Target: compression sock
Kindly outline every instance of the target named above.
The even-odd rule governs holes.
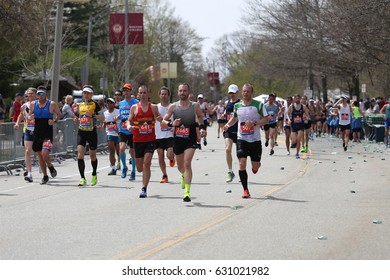
[[[91,164],[93,169],[92,175],[95,176],[97,175],[97,171],[96,173],[98,164],[98,159],[97,159],[94,161],[91,160]]]
[[[239,175],[241,182],[242,185],[244,190],[248,190],[248,186],[247,188],[248,182],[248,175],[246,170],[239,170]]]
[[[120,157],[122,164],[123,168],[126,168],[127,167],[126,162],[126,154],[124,153],[120,153]]]
[[[85,173],[84,175],[85,168],[85,164],[84,159],[78,159],[78,165],[79,171],[81,178],[85,178]]]

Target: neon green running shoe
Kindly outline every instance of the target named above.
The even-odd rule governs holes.
[[[87,183],[85,178],[81,178],[80,181],[81,182],[77,185],[80,186],[86,186],[87,184]]]
[[[181,177],[181,188],[184,189],[185,187],[185,183],[184,174],[182,174]]]
[[[97,183],[97,175],[92,175],[91,182],[91,186],[95,186]]]

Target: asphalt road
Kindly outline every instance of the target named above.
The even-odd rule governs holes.
[[[241,198],[242,188],[237,177],[232,183],[225,183],[227,173],[223,139],[216,137],[216,124],[209,130],[208,145],[195,153],[193,164],[192,203],[182,202],[183,191],[180,187],[180,175],[176,168],[168,167],[169,183],[163,184],[159,183],[161,177],[156,152],[152,164],[152,176],[148,191],[148,198],[140,200],[141,174],[137,174],[136,181],[132,182],[120,178],[120,174],[108,177],[108,155],[99,155],[98,186],[77,187],[79,176],[76,161],[69,159],[55,164],[59,175],[44,186],[39,184],[40,178],[36,167],[33,172],[35,182],[29,183],[25,182],[20,172],[12,176],[0,171],[0,260],[111,260],[123,259],[182,260],[345,260],[377,260],[390,258],[390,244],[388,235],[390,231],[389,178],[390,149],[385,150],[382,144],[369,143],[355,144],[346,153],[342,149],[340,140],[332,138],[317,138],[309,144],[310,152],[299,159],[286,155],[283,135],[279,136],[279,144],[273,156],[269,156],[269,148],[263,147],[262,167],[256,175],[249,171],[249,187],[253,198],[245,200]],[[91,175],[91,166],[87,155],[86,160],[87,182]],[[237,159],[234,154],[234,171],[238,175]]]

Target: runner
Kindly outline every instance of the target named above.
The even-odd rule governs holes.
[[[142,173],[142,178],[143,186],[139,198],[147,198],[147,189],[151,175],[151,162],[156,145],[155,124],[156,120],[161,121],[162,119],[156,104],[151,104],[148,100],[150,95],[147,87],[143,85],[138,88],[138,93],[140,98],[140,102],[132,106],[129,115],[128,130],[133,132],[133,139],[135,152],[137,171]]]
[[[231,126],[225,131],[223,133],[225,144],[226,160],[228,168],[227,179],[226,177],[226,182],[232,182],[235,177],[232,167],[232,162],[233,160],[232,155],[232,151],[233,143],[237,144],[237,136],[238,124],[236,123]],[[238,99],[238,95],[239,89],[237,85],[231,84],[228,89],[228,93],[230,98],[226,104],[226,108],[224,114],[224,118],[228,121],[233,117],[234,107],[236,103],[240,102],[240,99]],[[236,148],[237,151],[237,145]]]
[[[177,167],[182,176],[181,177],[181,186],[185,191],[183,201],[186,202],[191,202],[190,193],[192,178],[192,168],[191,163],[196,149],[198,148],[197,143],[197,134],[196,129],[199,125],[201,136],[206,137],[207,134],[203,120],[203,114],[199,103],[193,102],[189,100],[190,86],[185,83],[179,84],[178,91],[179,101],[172,104],[164,118],[163,125],[166,125],[175,129],[174,145],[174,152],[176,157]],[[174,120],[170,121],[172,115]]]
[[[53,125],[57,119],[61,119],[62,115],[57,104],[53,101],[47,99],[47,89],[43,86],[39,86],[37,91],[38,99],[31,101],[27,120],[29,124],[35,123],[34,130],[32,150],[37,153],[39,161],[40,169],[43,173],[43,177],[40,184],[46,184],[49,180],[47,173],[46,167],[49,169],[50,173],[53,178],[57,176],[57,172],[51,162],[50,153],[53,146]],[[54,114],[56,118],[54,120]]]
[[[207,103],[207,102],[204,101],[204,97],[203,94],[199,94],[197,98],[198,100],[198,102],[202,111],[202,115],[204,128],[207,132],[207,128],[209,125],[209,115],[210,109]],[[206,146],[207,146],[207,141],[206,136],[203,136],[203,145]]]
[[[389,136],[390,118],[390,103],[387,103],[381,108],[380,113],[385,114],[384,118],[385,132],[385,138],[384,136],[385,143],[385,147],[388,148],[389,146],[388,139],[389,141]],[[390,101],[390,97],[388,100]]]
[[[277,124],[277,117],[279,113],[279,108],[277,104],[276,103],[276,96],[274,93],[270,93],[272,94],[269,94],[268,101],[265,105],[266,110],[268,114],[268,118],[269,120],[268,124],[264,125],[265,137],[266,141],[265,143],[265,147],[268,147],[269,143],[269,139],[270,140],[271,148],[270,153],[271,157],[274,153],[275,142],[277,131],[276,132]]]
[[[302,142],[301,153],[308,153],[308,148],[309,138],[311,127],[312,126],[310,112],[308,108],[308,113],[309,117],[307,117],[307,119],[304,123],[304,132],[302,138]],[[309,105],[309,103],[307,97],[306,95],[302,96],[301,102],[307,109]]]
[[[115,165],[115,155],[119,153],[119,139],[118,128],[120,124],[119,115],[119,109],[115,108],[115,100],[112,98],[108,98],[106,102],[108,107],[104,114],[105,120],[103,124],[106,130],[108,147],[109,153],[110,166],[111,170],[107,175],[116,175],[117,169]]]
[[[172,127],[162,127],[160,122],[156,122],[156,144],[157,152],[159,160],[159,165],[163,175],[160,183],[168,183],[168,177],[166,167],[164,151],[167,151],[167,158],[168,156],[170,166],[174,168],[175,161],[173,149],[174,137],[174,131]],[[162,87],[159,91],[160,104],[157,104],[158,110],[161,116],[165,116],[168,110],[171,105],[170,100],[170,90],[166,87]]]
[[[217,131],[217,138],[220,138],[220,131],[224,132],[223,131],[223,127],[227,122],[227,121],[223,116],[225,109],[225,107],[221,100],[219,100],[217,105],[214,107],[213,111],[216,113],[217,117],[217,122],[218,126]]]
[[[344,151],[347,151],[349,138],[350,136],[351,123],[352,109],[350,105],[349,105],[346,97],[342,95],[338,101],[334,104],[334,109],[335,107],[339,116],[339,126],[343,143],[343,147]]]
[[[25,162],[26,170],[24,180],[28,182],[33,182],[32,171],[32,152],[33,138],[35,122],[34,119],[30,121],[25,121],[23,129],[23,144],[25,148]],[[22,105],[21,109],[21,113],[19,115],[14,127],[17,131],[19,128],[19,123],[24,120],[27,120],[31,102],[36,100],[37,93],[37,89],[31,87],[26,90],[25,94],[26,102]]]
[[[305,122],[307,122],[307,120],[309,115],[308,113],[308,109],[302,104],[301,103],[301,99],[300,95],[295,95],[294,99],[294,103],[289,106],[288,113],[288,119],[291,124],[292,134],[292,143],[291,148],[296,148],[296,156],[295,154],[296,159],[300,159],[299,153],[302,140]]]
[[[87,182],[85,176],[85,163],[84,159],[85,153],[85,147],[88,142],[89,145],[89,149],[91,164],[93,168],[91,182],[91,186],[95,186],[97,183],[97,171],[98,161],[96,156],[96,152],[98,144],[98,140],[96,126],[96,121],[104,121],[104,115],[98,103],[92,100],[92,97],[94,93],[93,87],[89,85],[84,85],[82,92],[84,101],[76,106],[76,117],[74,117],[74,121],[78,126],[77,142],[78,144],[77,148],[78,154],[78,167],[81,178],[78,186],[86,186]]]
[[[234,115],[224,127],[224,131],[226,131],[234,124],[238,121],[239,127],[238,126],[237,145],[237,156],[239,160],[239,175],[244,192],[243,193],[242,198],[246,199],[251,197],[248,188],[248,175],[246,169],[248,155],[251,159],[252,171],[256,175],[261,165],[261,159],[262,149],[260,127],[266,125],[269,121],[267,112],[263,103],[260,101],[253,99],[253,86],[249,84],[244,84],[242,91],[242,100],[234,105]]]
[[[136,164],[134,148],[133,141],[133,136],[132,132],[127,129],[128,125],[128,120],[130,112],[131,106],[140,102],[132,96],[132,86],[129,82],[122,87],[122,91],[125,99],[119,102],[119,107],[120,115],[119,117],[121,122],[119,128],[119,139],[120,143],[119,145],[120,149],[119,153],[122,164],[122,171],[121,178],[126,178],[128,169],[126,162],[126,147],[129,146],[129,151],[131,159],[132,171],[129,177],[130,182],[131,181],[135,180],[135,176]]]
[[[286,100],[287,104],[281,109],[284,111],[283,118],[284,118],[283,122],[283,126],[285,134],[285,143],[287,151],[287,155],[290,155],[290,147],[291,129],[291,123],[288,117],[288,112],[289,108],[292,103],[292,97],[288,96]]]

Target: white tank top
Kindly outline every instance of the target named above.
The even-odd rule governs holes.
[[[161,123],[157,121],[156,121],[155,125],[155,129],[156,139],[162,139],[174,137],[173,131],[173,127],[161,128]],[[158,107],[158,111],[163,118],[166,114],[171,105],[170,103],[167,107],[162,106],[160,102],[157,106]],[[171,116],[171,120],[173,121],[173,116]]]
[[[350,110],[350,106],[348,103],[345,108],[341,103],[339,111],[339,125],[347,125],[351,123],[350,118],[351,111]]]

